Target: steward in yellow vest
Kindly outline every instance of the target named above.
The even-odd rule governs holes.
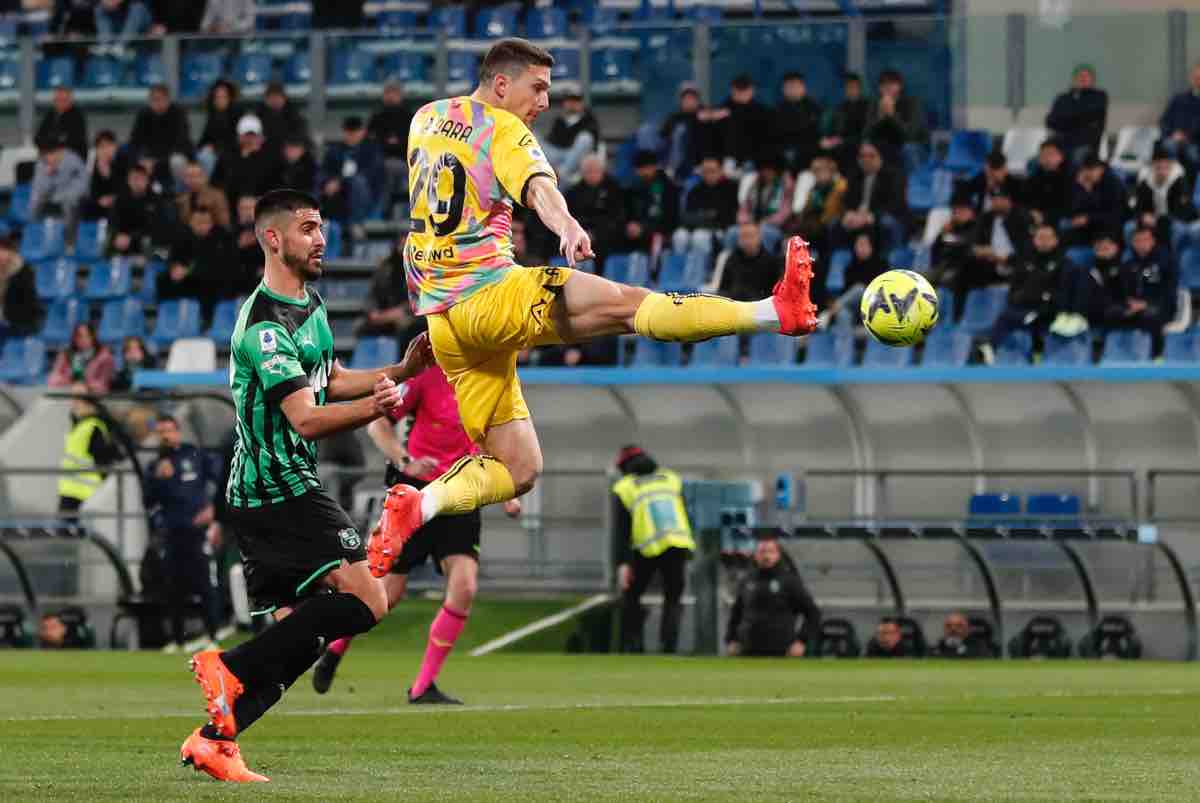
[[[664,598],[659,641],[664,653],[674,653],[677,647],[682,611],[681,599],[685,583],[687,562],[695,547],[682,493],[682,481],[676,472],[661,467],[639,446],[627,446],[618,453],[617,466],[623,475],[612,487],[619,584],[623,595],[621,623],[621,650],[629,652],[643,652],[643,611],[640,600],[656,574],[661,572]]]
[[[71,425],[65,437],[65,445],[60,467],[69,471],[61,474],[58,484],[60,513],[73,514],[79,510],[83,502],[93,494],[105,477],[100,468],[113,463],[119,455],[106,424],[98,417],[94,405],[83,399],[76,399],[72,402]],[[80,385],[75,388],[76,392],[87,393],[86,387]]]

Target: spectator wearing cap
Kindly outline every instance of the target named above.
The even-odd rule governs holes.
[[[70,87],[60,86],[54,90],[51,106],[40,123],[35,136],[36,142],[48,142],[64,139],[67,147],[82,159],[86,161],[88,147],[87,124],[84,114],[75,103],[73,92]]]
[[[1059,141],[1052,138],[1042,143],[1039,149],[1036,165],[1022,186],[1021,203],[1030,213],[1035,223],[1048,223],[1056,228],[1066,215],[1070,206],[1074,183],[1071,167]]]
[[[205,105],[207,116],[197,147],[196,157],[204,167],[206,172],[211,175],[218,160],[236,149],[238,142],[237,126],[241,113],[238,102],[238,86],[228,79],[217,79],[210,88],[206,96]]]
[[[902,171],[886,163],[880,150],[873,142],[865,141],[859,147],[858,168],[849,179],[845,202],[845,211],[840,222],[840,231],[835,233],[835,245],[849,244],[858,233],[864,230],[872,230],[875,240],[890,248],[903,241],[905,222],[907,217],[905,176]],[[886,242],[880,238],[879,234],[887,234]]]
[[[203,207],[209,211],[216,226],[228,231],[232,223],[228,201],[224,193],[212,185],[201,164],[193,160],[188,163],[184,171],[184,183],[185,191],[178,194],[176,198],[179,220],[189,222],[192,210]]]
[[[1192,183],[1166,143],[1160,142],[1155,145],[1150,166],[1142,170],[1132,198],[1133,211],[1138,225],[1155,228],[1157,241],[1164,244],[1176,242],[1176,233],[1180,236],[1196,229],[1200,216],[1193,202]]]
[[[271,82],[266,87],[262,101],[255,107],[254,114],[260,122],[260,133],[265,139],[264,145],[271,157],[277,157],[280,153],[286,138],[290,135],[300,135],[311,142],[311,137],[308,123],[300,111],[287,96],[284,85],[279,82]]]
[[[318,182],[322,187],[322,194],[328,196],[342,196],[348,208],[350,225],[358,227],[374,213],[378,199],[382,198],[386,175],[383,163],[383,153],[378,143],[367,137],[367,129],[361,117],[351,116],[343,120],[341,141],[328,143],[321,165]],[[354,239],[360,239],[364,236],[357,232]]]
[[[94,141],[95,155],[90,176],[87,196],[82,207],[81,218],[89,220],[110,219],[123,183],[116,166],[117,146],[115,135],[112,131],[105,130],[98,133]]]
[[[821,612],[790,561],[784,559],[778,536],[771,534],[758,539],[753,558],[754,567],[743,576],[738,584],[725,634],[726,652],[731,655],[799,658],[816,649],[820,631]],[[802,625],[797,629],[796,618],[802,617]]]
[[[795,185],[794,178],[783,169],[783,162],[777,153],[766,151],[757,161],[756,168],[741,185],[739,202],[738,223],[752,221],[760,226],[764,246],[774,253],[782,236],[782,226],[791,214]]]
[[[1161,135],[1168,150],[1194,173],[1200,162],[1200,63],[1191,68],[1189,89],[1172,97],[1160,120]]]
[[[791,214],[783,227],[785,236],[798,234],[810,244],[818,255],[826,253],[828,249],[828,231],[841,218],[847,187],[846,179],[840,174],[833,151],[823,150],[815,155],[808,169],[797,176]],[[819,269],[824,269],[821,263],[827,260],[818,260]],[[822,280],[818,285],[823,286]]]
[[[608,174],[605,158],[595,152],[584,157],[580,166],[581,180],[568,190],[565,195],[569,207],[582,227],[588,232],[596,256],[597,272],[602,274],[605,259],[618,248],[624,235],[626,208],[625,193],[617,181]]]
[[[1108,106],[1108,97],[1106,92],[1095,87],[1096,75],[1094,67],[1087,64],[1080,64],[1072,71],[1072,87],[1056,97],[1046,118],[1045,124],[1061,142],[1069,159],[1076,161],[1090,151],[1098,150],[1105,130]]]
[[[111,228],[110,251],[117,255],[139,255],[143,253],[148,241],[165,242],[170,232],[169,219],[167,211],[167,200],[151,186],[149,175],[144,166],[136,163],[127,170],[125,186],[115,202]]]
[[[738,189],[737,184],[723,174],[720,158],[711,154],[702,160],[699,167],[700,182],[685,193],[680,227],[673,235],[673,249],[678,252],[693,250],[711,253],[715,241],[723,241],[737,221],[738,211]]]
[[[902,153],[906,146],[922,145],[928,142],[929,136],[926,113],[919,98],[904,93],[903,77],[897,70],[887,69],[880,74],[877,99],[871,104],[864,136],[881,148],[887,161],[902,164]]]
[[[659,167],[656,155],[651,151],[636,152],[634,162],[636,175],[627,195],[628,200],[625,230],[626,248],[630,250],[651,251],[661,247],[663,239],[670,237],[678,225],[679,196],[677,187],[667,174]]]
[[[1177,298],[1178,275],[1173,262],[1163,248],[1158,247],[1155,229],[1147,225],[1136,228],[1131,239],[1131,257],[1117,264],[1115,260],[1097,266],[1103,277],[1107,299],[1104,324],[1113,329],[1138,329],[1149,332],[1154,340],[1154,354],[1162,351],[1163,329],[1174,317]]]
[[[1120,229],[1127,204],[1126,191],[1120,178],[1094,153],[1088,153],[1076,171],[1070,204],[1063,226],[1067,247],[1090,244],[1100,232],[1111,232]]]
[[[171,100],[168,88],[163,84],[156,84],[149,89],[148,103],[138,112],[130,135],[129,146],[136,154],[150,156],[159,162],[168,164],[173,175],[180,175],[193,149],[186,112]]]
[[[246,114],[237,123],[238,145],[236,150],[220,158],[213,171],[212,183],[224,190],[231,207],[237,204],[237,199],[245,195],[258,197],[270,189],[269,182],[278,173],[277,160],[272,152],[268,152],[264,147],[263,126],[258,117],[252,114]]]
[[[251,0],[206,0],[204,14],[201,20],[200,29],[203,33],[222,34],[245,34],[254,30],[255,22],[255,3]]]
[[[599,124],[590,109],[586,107],[582,94],[575,89],[565,94],[562,104],[562,113],[554,121],[548,134],[543,142],[543,148],[550,163],[559,177],[559,181],[567,185],[575,183],[580,163],[584,156],[596,150],[600,142]]]
[[[83,161],[76,153],[68,148],[65,134],[60,134],[56,140],[40,144],[40,158],[35,168],[31,191],[30,209],[34,218],[46,216],[58,216],[64,218],[68,237],[73,237],[74,226],[79,217],[80,206],[88,194],[89,176]]]
[[[0,238],[0,343],[11,337],[21,337],[34,334],[40,327],[44,316],[44,310],[37,294],[34,271],[20,256],[17,239],[10,237]]]
[[[956,192],[960,190],[969,196],[978,213],[986,212],[990,205],[992,196],[995,190],[1002,188],[1009,199],[1016,203],[1022,197],[1020,181],[1009,173],[1006,158],[1002,152],[992,152],[987,158],[981,171],[969,179],[959,182]]]
[[[405,101],[403,85],[397,79],[384,83],[381,106],[371,115],[367,125],[369,134],[381,147],[388,180],[388,193],[390,197],[399,195],[407,201],[408,189],[407,185],[408,159],[407,149],[409,128],[418,106]]]
[[[151,14],[146,5],[138,0],[100,0],[94,7],[96,34],[102,39],[112,39],[129,40],[147,33],[153,21]]]
[[[701,123],[699,116],[701,108],[700,92],[692,82],[685,82],[679,88],[677,109],[670,114],[659,128],[659,135],[668,148],[667,165],[668,173],[678,181],[682,181],[691,175],[693,169],[700,161],[705,143],[701,134],[701,128],[712,128],[712,123]]]
[[[734,78],[730,85],[730,94],[721,108],[725,113],[722,119],[722,137],[724,154],[732,159],[739,168],[752,164],[762,155],[762,147],[772,143],[774,119],[771,109],[755,99],[756,88],[750,76],[743,74]]]
[[[763,244],[760,227],[752,221],[745,221],[736,227],[737,236],[736,243],[719,256],[711,283],[720,295],[739,301],[751,301],[769,296],[774,285],[782,274],[783,268],[782,258],[767,251]]]
[[[656,575],[661,574],[664,596],[660,632],[660,644],[664,654],[676,651],[682,615],[682,595],[686,579],[686,565],[696,547],[684,502],[682,478],[675,472],[660,465],[640,446],[630,445],[620,449],[615,465],[622,476],[612,487],[612,505],[615,534],[613,540],[619,587],[622,593],[621,651],[643,653],[643,611],[640,601]]]
[[[299,135],[291,135],[285,139],[282,155],[276,176],[271,183],[276,187],[291,188],[310,193],[314,191],[317,185],[318,167],[315,159],[310,151],[307,139]]]
[[[833,151],[842,173],[849,174],[855,164],[871,108],[871,102],[864,96],[861,77],[857,73],[849,72],[843,76],[843,100],[832,111],[823,136],[819,143],[821,148]]]
[[[805,76],[798,72],[790,72],[784,75],[781,84],[781,98],[776,107],[772,123],[775,134],[775,148],[781,156],[785,167],[791,174],[797,174],[808,168],[812,160],[819,150],[823,110],[820,104],[809,95]]]

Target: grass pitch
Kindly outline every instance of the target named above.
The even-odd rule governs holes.
[[[419,661],[420,639],[433,606],[415,606],[354,645],[329,696],[314,695],[308,675],[241,740],[248,764],[273,779],[268,786],[221,785],[176,764],[180,742],[201,720],[200,693],[184,669],[185,658],[153,654],[0,652],[0,794],[5,803],[35,800],[205,801],[246,800],[664,801],[669,800],[971,801],[1200,801],[1200,671],[1185,664],[1068,662],[1042,663],[849,662],[736,660],[514,653],[472,659],[461,649],[449,660],[439,685],[471,703],[461,710],[409,708],[403,696]],[[463,647],[490,636],[482,606]]]

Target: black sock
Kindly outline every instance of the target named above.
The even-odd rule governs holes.
[[[246,692],[266,686],[288,686],[315,662],[329,641],[366,632],[376,623],[373,612],[359,598],[351,594],[338,592],[316,596],[303,602],[288,616],[251,639],[222,654],[222,659],[228,668],[245,686]]]

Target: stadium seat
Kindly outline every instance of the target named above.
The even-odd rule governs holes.
[[[993,626],[991,622],[981,617],[968,617],[968,634],[965,641],[969,646],[978,645],[979,649],[975,650],[976,654],[987,655],[996,658],[1001,657],[1002,653],[999,645],[995,639]]]
[[[1051,334],[1045,338],[1043,359],[1046,365],[1085,365],[1091,363],[1092,349],[1091,337],[1085,334],[1069,338]]]
[[[632,363],[632,367],[677,367],[681,365],[682,359],[682,347],[681,343],[655,341],[645,338],[637,338],[635,346]]]
[[[0,352],[0,381],[16,384],[33,384],[41,382],[46,372],[46,350],[44,342],[37,337],[8,338]]]
[[[826,291],[832,295],[838,295],[845,289],[846,275],[846,270],[852,259],[852,252],[848,249],[834,250],[830,258],[829,269],[826,279]]]
[[[1031,333],[1025,330],[1014,330],[1000,343],[993,344],[995,348],[995,360],[997,365],[1028,365],[1032,357],[1033,341]]]
[[[659,290],[666,292],[680,292],[687,289],[684,283],[684,277],[688,258],[686,253],[664,252],[662,255],[658,278],[656,284]]]
[[[749,364],[757,366],[789,366],[795,363],[798,340],[793,337],[771,333],[760,333],[750,336],[749,341]]]
[[[985,130],[957,130],[952,132],[944,167],[956,173],[973,173],[981,170],[988,155],[992,149],[992,134]]]
[[[1195,332],[1179,332],[1165,335],[1165,341],[1164,358],[1166,362],[1181,362],[1190,363],[1200,360],[1200,340]]]
[[[146,304],[153,304],[157,298],[157,278],[167,268],[163,262],[156,260],[152,260],[145,263],[139,291],[135,295]]]
[[[620,9],[602,3],[586,2],[581,10],[584,23],[588,25],[593,36],[602,36],[611,33],[620,22]]]
[[[993,286],[984,288],[978,288],[969,292],[965,301],[960,326],[973,335],[980,335],[991,329],[1004,308],[1008,290],[1007,286]]]
[[[826,368],[852,366],[854,357],[854,341],[852,333],[843,331],[837,332],[818,332],[811,335],[807,338],[804,365],[808,367],[819,367]]]
[[[892,249],[889,253],[887,259],[889,268],[912,269],[915,257],[914,250],[907,246],[901,246]]]
[[[915,657],[925,657],[928,652],[928,645],[923,631],[918,622],[910,617],[898,617],[897,622],[901,632],[901,642],[905,647],[906,654]]]
[[[627,277],[629,270],[629,264],[632,254],[622,253],[617,253],[609,255],[605,260],[604,273],[605,277],[615,282],[622,283],[628,283]]]
[[[594,90],[612,94],[630,92],[635,92],[638,84],[633,65],[633,51],[625,48],[597,48],[592,51],[590,76]]]
[[[191,100],[199,100],[205,96],[213,82],[220,78],[224,69],[224,52],[202,52],[184,54],[181,59],[181,71],[180,97]]]
[[[971,495],[968,505],[968,514],[973,517],[981,517],[1018,516],[1021,512],[1021,496],[1008,493],[980,493]]]
[[[119,298],[129,295],[132,290],[132,272],[129,257],[115,257],[110,260],[94,263],[91,267],[85,288],[84,297],[90,301],[106,300]]]
[[[139,87],[149,87],[156,84],[166,83],[166,71],[161,53],[157,52],[146,53],[142,52],[137,55],[134,66],[134,80]]]
[[[400,356],[397,341],[392,337],[366,337],[359,339],[352,354],[350,367],[358,369],[367,369],[383,365],[393,364],[399,360]]]
[[[20,80],[20,61],[5,54],[4,56],[0,57],[0,91],[14,91],[18,89]]]
[[[1049,615],[1039,615],[1032,618],[1020,632],[1009,641],[1009,657],[1018,658],[1069,658],[1071,653],[1071,644],[1065,628],[1056,617]]]
[[[65,248],[63,219],[57,218],[46,218],[27,225],[23,230],[20,246],[20,255],[28,262],[38,262],[57,259],[63,256]]]
[[[307,50],[295,52],[287,61],[284,70],[284,81],[289,86],[302,86],[307,87],[312,77],[310,56]]]
[[[333,260],[341,258],[342,254],[342,233],[341,226],[338,222],[331,220],[325,220],[322,225],[323,233],[326,241],[324,258],[328,260]]]
[[[1088,268],[1094,267],[1095,261],[1095,254],[1093,248],[1086,246],[1077,246],[1066,249],[1065,257],[1070,261],[1077,265]]]
[[[107,89],[117,86],[121,83],[122,75],[121,66],[117,60],[109,56],[91,56],[86,62],[84,68],[83,87],[89,89]]]
[[[190,299],[175,299],[162,302],[158,306],[155,326],[150,338],[154,345],[160,348],[166,348],[172,341],[182,338],[198,337],[200,333],[200,306],[197,301]]]
[[[821,657],[852,658],[861,656],[861,645],[853,625],[849,620],[837,617],[822,619],[820,630],[820,640],[815,654]]]
[[[914,351],[912,348],[904,348],[890,347],[870,337],[868,337],[862,361],[862,365],[880,368],[908,366],[912,363]]]
[[[74,74],[74,61],[69,57],[55,57],[53,58],[44,58],[37,63],[36,72],[36,84],[38,89],[53,89],[59,87],[73,87],[75,83]]]
[[[1101,363],[1114,363],[1147,362],[1151,359],[1152,351],[1152,338],[1149,332],[1138,330],[1122,330],[1109,333],[1105,340]]]
[[[635,286],[647,286],[650,282],[650,264],[648,255],[638,252],[636,252],[630,255],[629,261],[627,266],[626,283]]]
[[[476,38],[487,39],[514,36],[517,32],[517,20],[520,9],[520,5],[516,3],[507,3],[480,10],[476,16],[474,33]]]
[[[97,221],[84,221],[80,223],[77,229],[75,248],[75,258],[82,263],[88,263],[103,260],[108,237],[108,220],[103,218]]]
[[[1090,632],[1080,639],[1077,646],[1079,658],[1094,658],[1132,660],[1140,659],[1142,652],[1142,643],[1129,619],[1122,615],[1110,614],[1101,618],[1100,622]]]
[[[459,39],[466,37],[466,12],[463,5],[447,5],[433,10],[429,18],[429,25],[432,33],[445,32],[448,38]]]
[[[173,373],[190,373],[211,372],[216,370],[216,348],[214,342],[206,337],[191,337],[177,339],[171,343],[167,360],[165,366],[165,371]]]
[[[272,60],[270,55],[265,52],[256,51],[252,52],[239,54],[235,61],[233,71],[233,78],[244,90],[248,88],[262,87],[272,79]]]
[[[1180,283],[1189,290],[1195,291],[1200,290],[1200,248],[1190,247],[1184,250],[1180,258]]]
[[[952,289],[945,287],[936,288],[938,300],[938,320],[941,325],[948,325],[955,321],[957,306],[957,297]]]
[[[1007,130],[1003,138],[1002,151],[1006,157],[1007,167],[1010,173],[1020,176],[1026,175],[1030,161],[1037,157],[1042,143],[1047,139],[1049,132],[1043,128],[1015,128]]]
[[[1080,497],[1074,494],[1062,493],[1034,493],[1029,495],[1026,504],[1026,514],[1041,525],[1065,530],[1079,527],[1078,517],[1082,508]]]
[[[452,83],[469,83],[475,80],[478,68],[479,57],[477,53],[461,51],[450,51],[448,55],[448,81]]]
[[[969,333],[947,327],[939,327],[934,329],[926,339],[923,359],[921,365],[925,367],[956,367],[966,365],[970,357],[972,338]]]
[[[925,165],[911,173],[908,179],[906,191],[907,203],[913,211],[924,212],[936,207],[945,207],[950,204],[953,191],[954,174],[949,169],[941,169],[931,165]]]
[[[58,347],[68,342],[73,328],[80,321],[88,319],[88,307],[76,298],[65,298],[50,304],[40,337],[49,346]]]
[[[694,344],[690,365],[709,367],[717,367],[736,366],[739,361],[739,337],[718,337]]]
[[[351,47],[344,47],[334,51],[330,71],[330,85],[344,87],[359,84],[370,83],[374,81],[375,66],[374,55],[364,50]]]
[[[1160,135],[1160,129],[1155,126],[1123,126],[1118,132],[1110,161],[1112,167],[1123,172],[1135,175],[1144,167],[1150,163],[1154,145]]]
[[[103,303],[97,335],[100,342],[116,347],[127,337],[134,336],[145,337],[145,318],[142,302],[135,298],[124,298]]]
[[[72,260],[64,259],[41,263],[36,266],[35,281],[38,297],[44,301],[52,301],[73,296],[76,292],[76,282],[77,270],[76,265]]]
[[[429,63],[424,53],[401,51],[388,54],[382,58],[379,64],[379,71],[380,77],[386,80],[397,80],[407,83],[422,83],[429,80]]]
[[[567,15],[565,11],[559,8],[549,7],[545,8],[534,8],[529,11],[526,23],[528,38],[535,39],[567,36],[569,32]]]
[[[566,82],[577,82],[581,80],[581,51],[575,47],[570,48],[551,48],[549,52],[556,60],[551,73],[553,81]]]
[[[930,210],[926,220],[926,224],[922,234],[921,241],[922,249],[929,249],[933,244],[951,218],[951,211],[948,206],[939,206]]]

